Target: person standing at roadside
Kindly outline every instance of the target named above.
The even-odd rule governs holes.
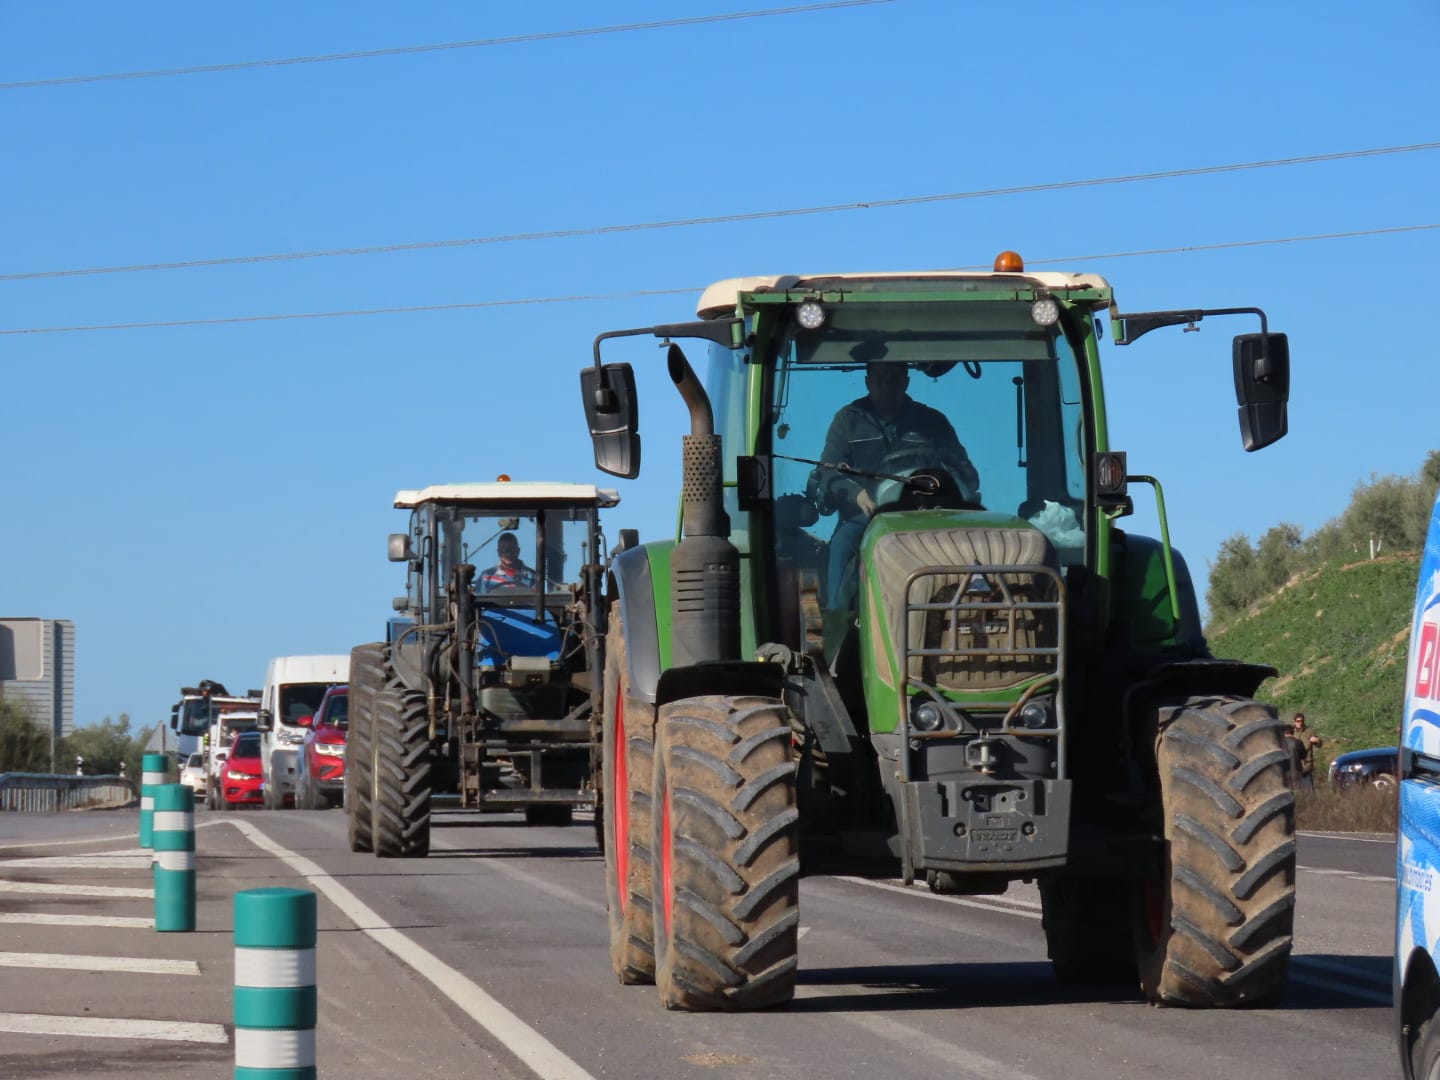
[[[1305,714],[1297,711],[1292,722],[1292,728],[1286,732],[1286,736],[1293,763],[1297,789],[1314,790],[1314,756],[1316,748],[1323,745],[1323,739],[1307,730]]]

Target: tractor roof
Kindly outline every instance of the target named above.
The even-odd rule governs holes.
[[[920,281],[931,282],[992,282],[997,288],[1044,289],[1059,293],[1081,290],[1110,290],[1108,281],[1097,274],[1062,272],[1034,272],[1004,273],[989,271],[940,270],[926,271],[754,276],[727,279],[709,286],[702,294],[696,311],[703,318],[722,317],[734,313],[740,293],[793,291],[810,294],[820,290],[837,291],[846,288],[846,283]]]
[[[488,482],[432,485],[418,490],[401,490],[395,497],[394,505],[398,508],[412,509],[426,503],[482,507],[491,506],[515,509],[531,506],[595,506],[601,508],[614,507],[621,500],[616,490],[599,488],[594,485],[556,482]]]

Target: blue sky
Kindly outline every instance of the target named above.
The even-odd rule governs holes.
[[[1231,335],[1255,328],[1245,320],[1207,320],[1198,335],[1165,330],[1107,356],[1111,441],[1164,484],[1171,532],[1200,583],[1224,538],[1292,521],[1308,532],[1338,514],[1370,475],[1413,474],[1433,446],[1436,342],[1428,278],[1440,260],[1440,229],[1281,244],[1217,245],[1440,224],[1440,149],[1272,168],[736,222],[375,254],[140,272],[0,279],[0,437],[11,483],[0,542],[0,614],[74,619],[77,627],[76,718],[83,724],[127,712],[139,726],[164,720],[180,686],[208,676],[240,689],[259,685],[272,655],[341,651],[379,636],[402,574],[385,560],[385,536],[406,520],[390,503],[397,488],[495,477],[606,482],[624,498],[607,523],[655,538],[673,532],[683,408],[663,377],[660,352],[640,339],[609,354],[641,364],[646,471],[637,482],[612,481],[593,470],[576,379],[598,331],[687,319],[706,283],[743,274],[987,265],[1002,248],[1110,278],[1123,309],[1258,306],[1292,339],[1291,436],[1257,455],[1240,449],[1229,363]],[[1440,6],[1429,0],[1380,5],[1215,3],[1184,8],[1118,0],[1101,8],[899,0],[862,6],[381,57],[176,76],[0,89],[0,276],[559,231],[892,200],[1405,146],[1440,140]],[[770,5],[613,0],[610,4],[338,3],[0,0],[0,82],[11,83],[532,35],[760,10]],[[493,302],[496,306],[414,313],[60,333],[9,331]],[[1155,529],[1143,488],[1133,529]]]

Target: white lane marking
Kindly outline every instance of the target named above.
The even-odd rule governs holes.
[[[0,892],[42,894],[68,896],[153,898],[153,889],[109,886],[94,886],[8,881],[0,878]]]
[[[1303,865],[1297,865],[1297,870],[1306,873],[1324,876],[1341,876],[1360,881],[1389,883],[1393,884],[1395,880],[1393,876],[1372,875],[1344,869],[1314,867]]]
[[[228,1038],[223,1025],[94,1017],[72,1017],[17,1013],[0,1013],[0,1031],[21,1034],[138,1039],[227,1045]]]
[[[954,896],[930,893],[928,888],[924,891],[890,882],[849,876],[834,876],[834,880],[892,891],[924,899],[1038,920],[1042,917],[1038,905],[1027,901],[1011,900],[992,902],[986,902]]]
[[[1393,847],[1396,842],[1394,837],[1376,836],[1365,836],[1354,834],[1305,831],[1297,830],[1296,835],[1306,837],[1329,840],[1389,844]]]
[[[40,857],[0,860],[0,868],[83,869],[149,869],[153,860],[152,854],[147,852],[142,854],[116,854]]]
[[[534,1073],[545,1080],[595,1080],[585,1070],[487,992],[385,922],[380,916],[324,871],[319,865],[282,847],[251,822],[236,820],[227,822],[240,830],[252,843],[283,861],[322,893],[364,933],[433,984],[447,998],[489,1032]]]
[[[0,967],[12,967],[103,972],[121,972],[141,974],[167,974],[200,975],[200,966],[196,961],[141,958],[35,953],[0,952]]]
[[[1290,981],[1345,995],[1375,1004],[1389,1007],[1393,1005],[1392,993],[1388,992],[1380,993],[1337,980],[1309,975],[1292,968],[1288,975]]]
[[[906,1054],[923,1053],[937,1061],[942,1067],[935,1074],[950,1077],[964,1076],[982,1080],[1004,1077],[1008,1080],[1039,1080],[1034,1075],[1021,1071],[1010,1061],[1000,1061],[939,1038],[905,1022],[897,1020],[894,1013],[846,1012],[841,1014],[846,1023],[858,1025],[878,1038],[900,1044]],[[813,985],[803,983],[796,986],[796,999],[805,999],[846,997],[858,993],[869,995],[875,992],[874,988],[857,984],[853,986]]]
[[[134,832],[72,839],[13,844],[0,840],[0,850],[8,851],[38,848],[52,849],[56,847],[68,845],[113,843],[119,840],[129,840],[130,844],[126,853],[132,851],[138,843],[138,830]],[[196,821],[196,829],[217,825],[228,824],[228,822],[218,819]]]
[[[807,926],[800,926],[797,931],[797,941],[801,939],[810,931],[811,927]]]
[[[65,915],[60,914],[0,912],[0,924],[23,924],[80,927],[84,926],[122,928],[151,928],[154,924],[153,918],[109,916]]]

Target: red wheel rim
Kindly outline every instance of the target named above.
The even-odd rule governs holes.
[[[618,902],[622,914],[628,906],[628,864],[629,860],[628,775],[623,704],[623,694],[617,691],[612,712],[614,720],[611,732],[613,747],[613,767],[610,847],[614,854],[614,864],[616,869]]]

